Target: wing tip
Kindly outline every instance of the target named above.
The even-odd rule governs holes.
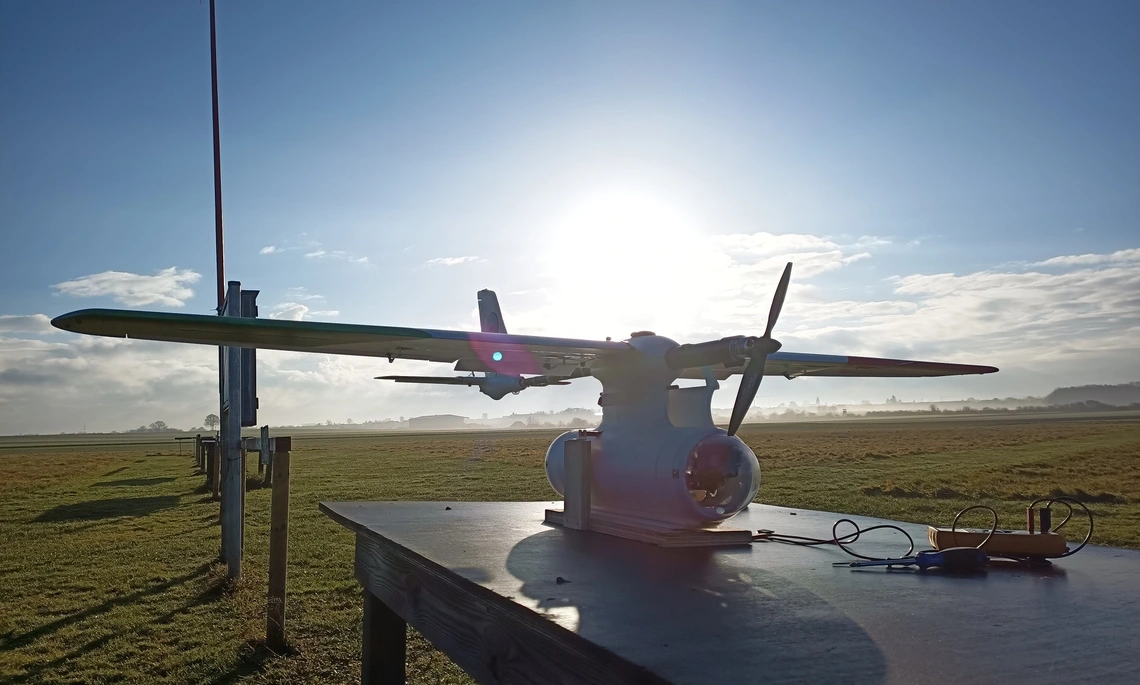
[[[847,356],[847,362],[848,366],[872,367],[893,366],[903,366],[930,371],[937,371],[948,372],[944,375],[981,375],[999,372],[999,368],[995,366],[923,361]]]
[[[55,328],[66,331],[74,331],[83,323],[83,317],[98,310],[84,309],[63,314],[51,319],[50,324]]]

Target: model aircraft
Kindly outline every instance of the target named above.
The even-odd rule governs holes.
[[[784,352],[772,335],[787,293],[792,266],[789,262],[776,289],[763,336],[740,335],[686,345],[648,331],[634,332],[627,341],[600,341],[507,334],[493,292],[480,293],[481,332],[474,332],[100,309],[79,310],[53,319],[53,326],[77,333],[185,343],[434,361],[453,364],[456,371],[486,375],[452,378],[394,376],[395,381],[474,385],[494,399],[527,387],[563,383],[589,375],[601,382],[603,419],[597,430],[585,435],[573,430],[558,437],[548,448],[545,461],[548,478],[559,495],[564,495],[564,443],[571,438],[591,440],[592,509],[686,528],[715,525],[737,513],[754,499],[760,484],[758,458],[736,435],[765,375],[837,377],[914,377],[996,373],[991,366]],[[720,380],[737,373],[743,374],[727,430],[713,425],[710,402]],[[705,385],[682,388],[672,384],[679,378],[705,379]]]

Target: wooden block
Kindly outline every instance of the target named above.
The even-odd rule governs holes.
[[[665,523],[644,519],[620,516],[595,510],[591,513],[590,526],[591,531],[657,545],[664,547],[698,547],[750,545],[754,534],[749,530],[725,528],[680,529]],[[556,509],[546,509],[545,520],[549,524],[565,526],[565,513]]]
[[[590,530],[591,514],[591,481],[592,477],[591,460],[591,446],[589,441],[581,439],[565,441],[564,464],[565,483],[564,506],[564,525],[569,528],[581,530]]]

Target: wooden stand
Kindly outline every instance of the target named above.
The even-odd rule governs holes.
[[[564,458],[564,510],[546,509],[544,519],[546,523],[578,530],[586,530],[667,547],[699,547],[751,545],[753,531],[727,528],[707,528],[685,529],[660,522],[593,510],[590,492],[592,477],[592,459],[589,441],[582,439],[566,440]]]
[[[561,524],[568,528],[588,531],[591,527],[591,483],[592,479],[591,456],[591,442],[583,439],[576,439],[565,442],[564,461],[565,486],[564,507],[564,515]]]

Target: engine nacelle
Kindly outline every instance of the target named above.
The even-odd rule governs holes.
[[[632,350],[620,363],[595,367],[592,374],[604,384],[599,402],[604,413],[596,435],[582,436],[591,442],[591,508],[636,519],[647,519],[684,527],[713,526],[741,511],[756,495],[760,482],[759,464],[752,451],[744,442],[714,425],[709,404],[718,385],[711,373],[704,386],[681,388],[671,385],[678,375],[666,362],[667,352],[678,347],[675,341],[648,333],[638,333],[628,341]],[[548,448],[545,464],[549,482],[559,494],[564,494],[565,442],[580,436],[576,430],[560,435]]]
[[[495,373],[488,373],[486,377],[479,386],[481,392],[495,400],[502,399],[507,394],[521,391],[523,388],[521,376]]]
[[[651,433],[638,436],[623,436],[620,431],[607,431],[603,428],[600,435],[580,438],[591,442],[591,504],[594,509],[637,518],[648,519],[685,526],[713,526],[739,512],[753,500],[760,485],[760,468],[754,453],[744,442],[721,429],[690,431],[683,438],[676,427],[664,441]],[[551,486],[561,495],[565,494],[564,470],[566,441],[580,437],[578,431],[570,431],[557,437],[547,450],[545,462],[546,473]]]

